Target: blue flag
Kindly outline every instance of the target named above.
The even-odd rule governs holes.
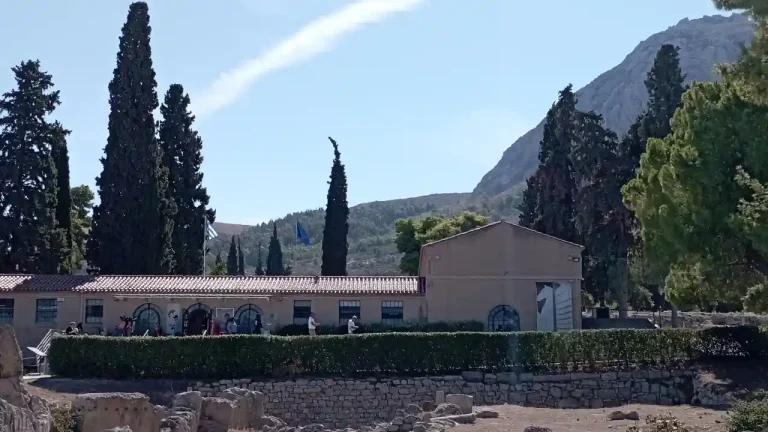
[[[309,236],[300,223],[297,218],[296,225],[296,234],[297,240],[306,246],[310,246],[311,242]]]

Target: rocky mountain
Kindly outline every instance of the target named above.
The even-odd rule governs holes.
[[[647,104],[647,96],[644,80],[653,63],[657,50],[664,44],[672,44],[680,47],[681,66],[689,81],[712,81],[717,79],[714,64],[730,62],[736,59],[743,46],[750,43],[754,34],[753,24],[744,15],[734,14],[730,16],[709,16],[694,20],[684,19],[677,24],[662,32],[653,35],[642,42],[617,66],[599,76],[577,92],[578,108],[583,111],[593,110],[603,115],[607,126],[620,135],[624,134]],[[473,191],[473,195],[493,196],[519,192],[525,185],[525,179],[533,173],[538,165],[538,152],[543,133],[544,119],[538,125],[514,142],[504,153],[497,165],[486,174]]]
[[[350,218],[348,273],[352,275],[398,275],[399,256],[394,245],[394,224],[397,219],[434,214],[449,216],[468,210],[487,215],[493,220],[505,219],[514,220],[517,215],[516,206],[526,178],[531,175],[538,165],[538,151],[543,132],[543,122],[521,137],[506,150],[497,165],[486,174],[471,194],[443,194],[362,204],[351,207]],[[644,81],[660,45],[673,44],[680,47],[681,66],[689,81],[710,81],[718,78],[713,65],[735,60],[742,47],[750,42],[755,32],[747,17],[735,14],[731,16],[711,16],[693,20],[685,19],[665,31],[655,34],[639,44],[619,65],[601,75],[577,92],[579,110],[593,110],[603,115],[608,126],[619,134],[624,134],[647,103],[647,96]],[[324,220],[323,208],[291,214],[276,220],[285,258],[294,268],[294,275],[319,274],[321,255],[320,247]],[[241,237],[249,272],[257,262],[258,243],[262,243],[264,255],[272,227],[271,222],[253,227],[216,223],[221,235],[213,242],[211,260],[218,250],[226,257],[231,234]],[[312,246],[297,245],[294,229],[298,218],[311,237]]]

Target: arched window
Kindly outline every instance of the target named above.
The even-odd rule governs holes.
[[[254,333],[255,327],[255,323],[258,318],[260,322],[263,318],[263,311],[256,304],[245,304],[236,310],[235,314],[235,318],[238,328],[238,333],[243,334],[250,334]]]
[[[520,330],[520,320],[518,312],[510,306],[506,305],[500,305],[493,308],[488,315],[488,331],[501,331],[505,332],[518,331]]]
[[[156,304],[147,303],[138,307],[133,314],[134,319],[133,330],[133,335],[138,336],[143,336],[145,332],[149,331],[149,334],[153,334],[156,327],[162,327],[161,318],[161,310]]]

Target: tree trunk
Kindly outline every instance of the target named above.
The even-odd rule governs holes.
[[[619,318],[624,319],[628,318],[628,279],[629,275],[628,268],[628,264],[626,260],[621,260],[618,265],[619,269],[618,275],[619,281],[617,296],[619,305]]]

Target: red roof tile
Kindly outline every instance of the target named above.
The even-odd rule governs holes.
[[[99,276],[77,275],[0,275],[0,292],[13,292],[66,291],[88,293],[101,292],[130,294],[135,293],[160,294],[217,294],[348,294],[418,294],[418,277],[397,276],[393,277],[379,276],[320,277],[306,276],[272,277],[238,276]]]

